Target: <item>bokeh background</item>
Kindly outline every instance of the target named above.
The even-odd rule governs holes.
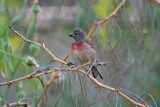
[[[95,20],[99,21],[111,14],[121,1],[122,0],[80,0],[82,1],[74,0],[39,0],[37,5],[34,0],[0,0],[0,83],[21,77],[31,73],[38,68],[31,66],[28,61],[34,58],[40,66],[51,65],[59,65],[55,62],[49,63],[51,61],[51,57],[42,49],[34,45],[24,42],[7,28],[11,26],[28,39],[41,43],[45,43],[48,48],[58,58],[63,59],[69,50],[72,39],[67,35],[73,31],[73,29],[78,27],[82,29],[87,33],[89,32]],[[155,104],[151,97],[152,96],[155,100],[157,106],[160,106],[160,33],[160,5],[150,0],[128,0],[122,8],[118,12],[118,16],[111,19],[102,25],[98,25],[91,38],[93,44],[96,50],[98,61],[105,61],[110,62],[106,65],[97,67],[103,76],[104,80],[97,78],[97,80],[104,84],[115,88],[119,86],[123,92],[136,101],[143,103],[145,103],[140,100],[141,97],[148,105],[155,106]],[[129,102],[112,92],[101,88],[95,88],[95,84],[83,75],[69,71],[69,76],[64,73],[59,74],[61,77],[52,84],[46,94],[48,99],[43,104],[44,107],[48,106],[51,107],[57,106],[74,107],[86,106],[97,107],[112,107],[117,105],[119,107],[127,107],[131,106]],[[9,103],[17,102],[23,98],[27,98],[22,102],[27,102],[35,107],[43,91],[43,87],[39,79],[31,79],[29,80],[25,80],[15,83],[10,86],[0,86],[0,106]],[[45,85],[45,80],[49,80],[50,76],[41,76],[41,78]],[[68,62],[72,61],[71,57],[67,61]],[[140,98],[136,98],[135,94],[140,97]],[[134,93],[134,95],[128,92]]]

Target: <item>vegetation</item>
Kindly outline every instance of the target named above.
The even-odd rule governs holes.
[[[68,71],[68,72],[61,71],[57,73],[57,76],[53,73],[35,78],[26,79],[10,84],[9,81],[5,87],[2,83],[32,74],[40,68],[45,75],[46,66],[52,67],[59,66],[59,62],[55,61],[52,61],[52,57],[42,48],[36,45],[24,41],[7,27],[10,26],[20,33],[21,35],[30,40],[40,43],[44,43],[45,45],[57,58],[62,59],[66,56],[69,50],[72,39],[67,35],[72,32],[74,28],[78,27],[84,30],[88,34],[94,25],[94,21],[96,20],[98,24],[95,23],[96,28],[90,38],[94,46],[97,53],[97,59],[101,62],[110,62],[105,65],[98,66],[99,71],[103,74],[104,80],[97,78],[98,81],[104,85],[112,87],[121,91],[130,98],[141,104],[152,106],[160,106],[160,84],[159,80],[160,72],[160,6],[156,0],[132,0],[126,1],[113,17],[101,24],[98,23],[111,14],[115,10],[122,0],[83,0],[79,1],[69,0],[48,0],[47,2],[42,0],[37,1],[21,0],[0,0],[0,106],[11,103],[18,102],[23,102],[33,106],[37,106],[41,100],[43,92],[44,94],[44,100],[41,106],[47,107],[62,106],[86,106],[91,106],[95,107],[99,106],[106,107],[118,106],[119,107],[127,107],[131,102],[128,101],[115,92],[109,91],[107,89],[99,87],[96,88],[96,84],[92,80],[92,79],[79,72]],[[55,76],[55,80],[46,88],[48,81]],[[72,62],[72,59],[69,57],[66,62]],[[68,68],[65,64],[62,68]]]

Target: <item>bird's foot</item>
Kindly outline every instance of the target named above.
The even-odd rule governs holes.
[[[67,65],[70,66],[75,65],[71,62],[68,62]]]
[[[71,67],[75,67],[79,65],[76,63],[68,62],[67,65]]]

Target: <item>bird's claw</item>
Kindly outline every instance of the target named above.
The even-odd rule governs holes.
[[[101,66],[101,64],[97,64],[100,66]]]
[[[79,65],[76,63],[69,62],[66,64],[70,67],[75,67]]]
[[[71,62],[68,62],[67,65],[70,66],[75,65]]]

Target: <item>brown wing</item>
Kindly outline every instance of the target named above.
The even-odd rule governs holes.
[[[89,52],[90,53],[87,53],[88,51],[86,52],[87,54],[85,55],[88,55],[89,54],[90,58],[89,57],[89,61],[93,61],[94,62],[96,58],[96,51],[94,49],[93,45],[91,44],[89,39],[86,39],[85,42],[88,46],[88,48]]]
[[[90,39],[86,39],[85,42],[91,46],[93,48],[94,48],[90,41]]]

